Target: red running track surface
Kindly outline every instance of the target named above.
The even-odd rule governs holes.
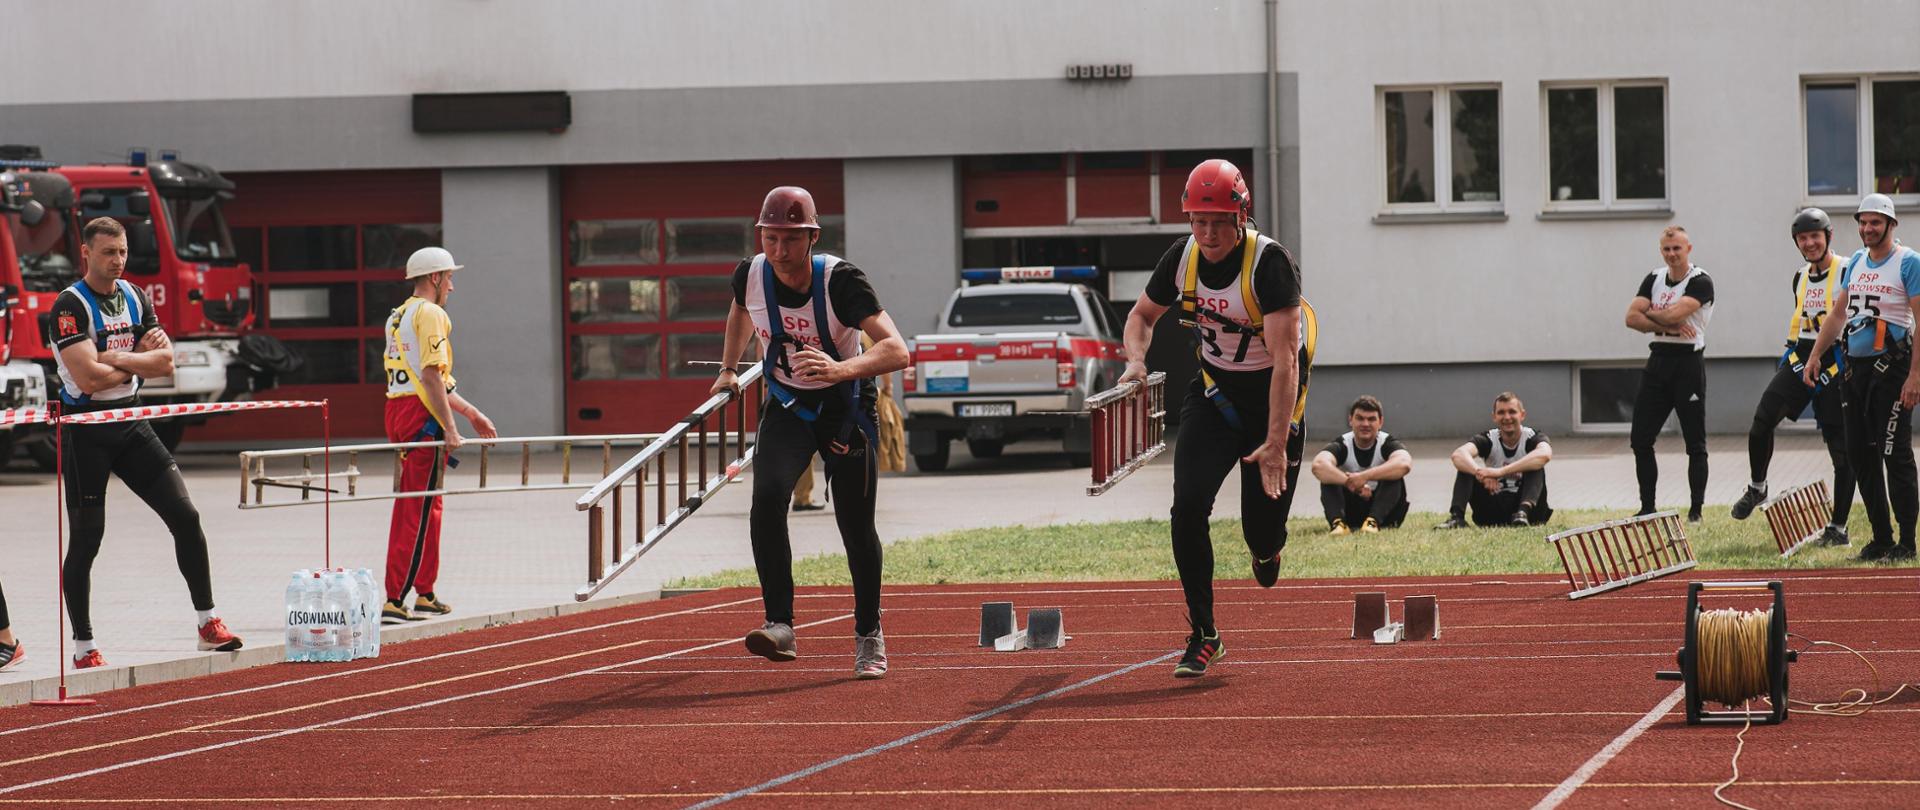
[[[0,710],[0,806],[310,806],[562,807],[606,804],[673,808],[750,798],[750,806],[1049,806],[1106,808],[1211,801],[1339,807],[1470,806],[1475,808],[1639,804],[1711,805],[1711,788],[1728,777],[1737,727],[1686,727],[1672,684],[1653,680],[1680,644],[1685,579],[1670,578],[1571,603],[1562,580],[1527,577],[1284,582],[1269,592],[1243,582],[1219,583],[1216,609],[1228,655],[1203,679],[1170,678],[1184,634],[1184,609],[1176,583],[890,587],[884,599],[893,671],[883,681],[852,681],[851,598],[841,589],[804,590],[799,604],[799,661],[779,665],[745,654],[738,637],[761,621],[755,593],[722,591],[386,647],[383,659],[331,665],[279,665],[114,692],[85,712],[24,707]],[[1763,807],[1920,807],[1920,696],[1911,691],[1859,718],[1795,714],[1784,724],[1750,729],[1732,799]],[[1883,693],[1920,679],[1920,578],[1905,570],[1783,572],[1791,632],[1858,647],[1880,668]],[[1396,619],[1405,595],[1437,594],[1444,639],[1387,646],[1349,639],[1353,592],[1387,590]],[[1063,607],[1071,642],[1063,649],[999,654],[976,647],[979,603],[1011,599],[1017,608]],[[1795,699],[1829,699],[1870,680],[1859,659],[1823,648],[1805,653],[1791,671]]]

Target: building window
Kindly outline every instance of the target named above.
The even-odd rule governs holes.
[[[1668,195],[1666,103],[1665,84],[1644,82],[1602,82],[1598,83],[1548,85],[1543,87],[1548,187],[1547,210],[1665,208]]]
[[[1832,197],[1850,201],[1867,192],[1891,194],[1904,204],[1920,203],[1920,78],[1891,78],[1808,79],[1803,86],[1806,145],[1807,197],[1811,198]]]
[[[1380,95],[1384,158],[1385,201],[1390,213],[1501,211],[1500,166],[1500,99],[1497,87],[1451,87],[1383,89]]]
[[[1626,431],[1631,425],[1634,402],[1640,387],[1643,369],[1640,365],[1578,366],[1575,376],[1575,425],[1578,430],[1603,432]]]

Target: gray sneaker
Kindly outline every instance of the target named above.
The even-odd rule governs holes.
[[[1756,489],[1750,484],[1744,490],[1741,496],[1732,506],[1731,515],[1735,520],[1746,520],[1755,509],[1767,499],[1767,488],[1763,486]]]
[[[767,622],[760,628],[748,633],[745,638],[745,645],[749,652],[776,662],[787,662],[797,659],[795,636],[790,624]]]
[[[887,675],[888,663],[882,630],[877,629],[870,635],[856,635],[856,646],[855,677],[863,680],[878,679]]]

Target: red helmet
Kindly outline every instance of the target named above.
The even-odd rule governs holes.
[[[819,230],[817,209],[811,194],[802,188],[794,186],[781,186],[771,190],[765,199],[756,226],[768,228],[801,228]]]
[[[1244,219],[1250,207],[1250,193],[1240,170],[1229,161],[1222,159],[1210,159],[1201,163],[1191,172],[1182,195],[1182,212],[1217,212],[1234,213]]]

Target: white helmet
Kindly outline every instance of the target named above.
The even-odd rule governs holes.
[[[448,251],[440,247],[425,247],[414,252],[407,262],[405,279],[409,280],[443,271],[451,271],[461,269],[463,265],[456,264]]]
[[[1894,204],[1889,195],[1878,193],[1872,193],[1863,198],[1854,217],[1857,221],[1861,214],[1873,213],[1882,215],[1892,222],[1897,223],[1897,216]]]

